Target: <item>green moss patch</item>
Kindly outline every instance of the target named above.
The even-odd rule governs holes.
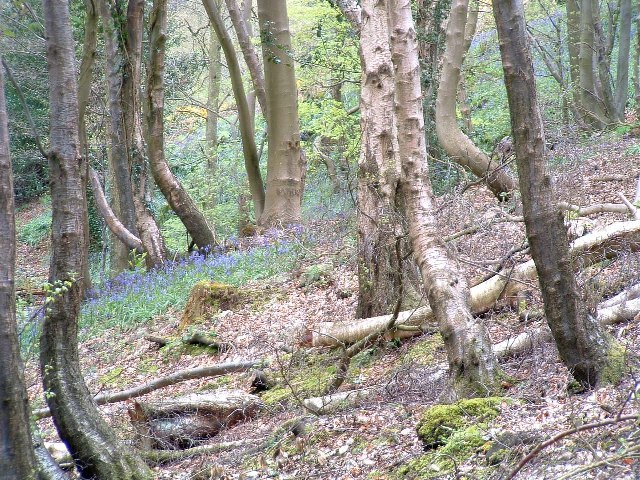
[[[435,353],[440,349],[444,348],[444,344],[440,334],[434,334],[418,341],[418,342],[411,346],[402,359],[403,363],[408,363],[422,365],[433,365]]]
[[[464,399],[453,404],[441,405],[436,405],[429,408],[424,412],[417,426],[417,432],[426,448],[434,448],[447,444],[448,440],[456,431],[466,428],[472,424],[485,423],[499,415],[501,405],[507,399],[500,397]]]

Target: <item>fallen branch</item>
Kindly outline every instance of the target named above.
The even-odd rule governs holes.
[[[348,403],[351,403],[357,400],[370,395],[378,389],[375,387],[346,391],[323,396],[304,399],[303,404],[307,409],[318,415],[326,414]]]
[[[244,440],[233,441],[207,445],[198,446],[183,450],[156,450],[140,451],[139,453],[146,462],[152,466],[156,466],[168,463],[173,461],[186,459],[201,455],[219,453],[252,444],[261,440],[256,439],[246,439]]]
[[[234,362],[179,371],[144,384],[127,390],[111,394],[104,394],[96,396],[94,400],[97,405],[102,405],[120,402],[146,394],[159,389],[189,380],[225,375],[229,373],[236,372],[247,371],[263,362],[257,359],[256,361],[246,361]],[[51,414],[48,408],[35,410],[32,415],[37,420],[49,417]]]
[[[571,252],[577,268],[584,268],[606,258],[613,258],[623,251],[636,251],[640,249],[640,221],[630,221],[628,222],[617,222],[601,229],[596,230],[574,240],[571,244]],[[491,309],[500,298],[511,297],[524,287],[537,288],[533,283],[537,278],[534,262],[530,260],[511,269],[500,273],[470,289],[472,314],[478,315]],[[308,331],[303,343],[315,346],[337,346],[356,342],[374,332],[381,331],[390,319],[391,314],[367,319],[319,323],[313,331]],[[400,312],[394,326],[408,325],[412,327],[418,327],[423,331],[428,329],[430,324],[435,326],[435,318],[430,307],[426,306],[410,311]],[[419,332],[395,328],[386,334],[384,338],[407,338]]]
[[[587,216],[602,213],[616,213],[625,214],[629,212],[628,208],[624,205],[620,204],[609,203],[595,204],[584,207],[566,202],[560,202],[558,205],[561,209],[575,213],[579,216]]]
[[[615,417],[598,422],[586,424],[566,430],[557,434],[551,438],[539,444],[525,456],[507,476],[505,480],[512,480],[522,468],[540,453],[545,448],[572,434],[587,430],[593,429],[626,421],[637,420],[639,415],[618,415]]]

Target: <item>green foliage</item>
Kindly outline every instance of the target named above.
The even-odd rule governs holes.
[[[52,213],[49,206],[43,213],[23,225],[17,227],[17,236],[19,241],[33,247],[37,245],[47,238],[51,231]],[[46,196],[44,202],[50,204],[50,198]]]

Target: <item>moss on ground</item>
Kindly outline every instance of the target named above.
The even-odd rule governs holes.
[[[508,400],[500,397],[464,399],[452,404],[434,405],[424,412],[417,426],[417,431],[426,448],[434,448],[447,444],[449,437],[459,430],[467,427],[472,423],[485,423],[499,415],[501,404]]]
[[[420,479],[426,479],[437,478],[452,472],[456,467],[481,450],[488,444],[484,437],[483,429],[475,425],[456,431],[449,437],[446,444],[440,448],[420,456],[401,467],[397,472],[401,478]],[[455,477],[474,479],[482,478],[482,468],[478,466],[470,477]]]
[[[403,357],[401,362],[422,365],[433,365],[435,353],[440,349],[444,348],[444,344],[440,334],[435,334],[422,339],[411,346]]]
[[[625,347],[618,342],[612,339],[608,353],[607,352],[606,362],[600,374],[599,383],[605,385],[615,385],[619,383],[627,370],[628,360],[628,353]]]

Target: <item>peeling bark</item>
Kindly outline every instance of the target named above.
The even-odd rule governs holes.
[[[409,228],[409,233],[415,259],[420,269],[430,305],[434,312],[444,341],[449,363],[449,371],[455,394],[462,396],[486,395],[492,392],[497,384],[499,368],[492,351],[487,332],[480,320],[473,317],[470,308],[469,290],[465,279],[461,274],[440,236],[435,222],[433,200],[426,162],[426,153],[417,43],[410,2],[403,0],[390,0],[387,4],[392,55],[395,73],[397,129],[401,166],[401,184]]]

